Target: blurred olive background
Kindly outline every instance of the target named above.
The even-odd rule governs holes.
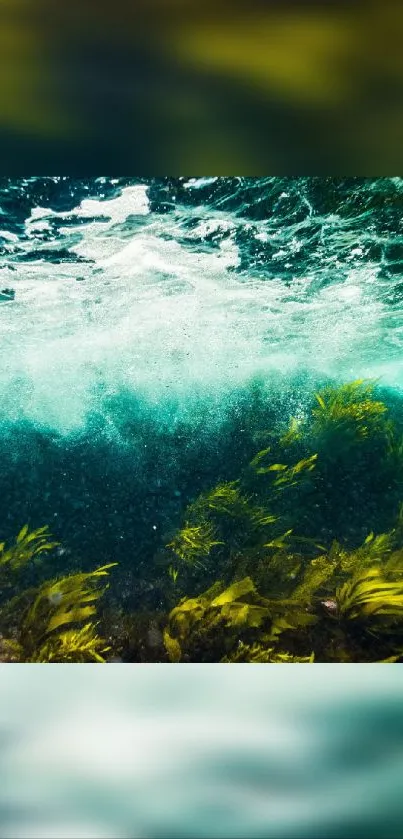
[[[1,170],[6,174],[29,172],[97,173],[101,170],[147,175],[170,174],[329,174],[382,175],[399,173],[403,144],[403,6],[397,2],[336,2],[216,0],[135,0],[51,2],[47,0],[0,0],[0,140]]]

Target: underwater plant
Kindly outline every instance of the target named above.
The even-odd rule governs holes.
[[[34,600],[26,611],[21,622],[19,642],[29,660],[43,660],[46,651],[50,651],[53,659],[58,654],[67,653],[78,660],[87,651],[90,658],[101,659],[97,651],[102,644],[92,631],[92,624],[86,624],[86,632],[80,635],[76,629],[65,632],[66,626],[75,625],[87,620],[96,613],[95,602],[101,598],[106,590],[107,586],[102,586],[103,579],[116,563],[112,563],[97,569],[93,572],[73,574],[44,584],[38,589]],[[63,644],[59,639],[63,634]]]
[[[292,418],[286,431],[279,427],[277,435],[271,434],[270,445],[255,454],[250,463],[251,470],[260,484],[256,484],[257,492],[268,499],[273,514],[278,514],[293,531],[307,538],[316,533],[320,543],[326,535],[329,541],[343,536],[354,539],[354,530],[359,539],[365,531],[376,529],[380,532],[389,529],[392,515],[403,493],[403,433],[401,417],[392,398],[387,402],[388,393],[376,394],[377,381],[360,379],[349,383],[324,387],[315,393],[315,404],[297,418]],[[389,503],[383,503],[387,492]]]
[[[276,463],[265,466],[260,465],[262,461],[271,453],[271,448],[267,448],[257,453],[250,464],[258,475],[273,473],[277,473],[277,477],[272,481],[272,486],[281,488],[284,486],[288,487],[297,485],[298,481],[304,476],[306,472],[311,472],[315,467],[318,455],[314,454],[307,458],[303,459],[292,465]]]
[[[403,437],[396,412],[391,420],[387,403],[375,395],[376,381],[360,379],[346,384],[324,387],[315,394],[316,405],[297,418],[292,417],[287,427],[273,424],[260,438],[266,445],[247,462],[238,479],[219,483],[201,494],[185,509],[185,523],[168,546],[185,566],[177,592],[179,603],[168,615],[165,646],[175,660],[216,660],[237,655],[235,640],[258,655],[254,643],[267,652],[268,662],[275,655],[308,659],[313,652],[316,660],[388,660],[401,652],[400,584],[403,565],[403,505],[399,505],[403,481]],[[246,579],[253,581],[255,604],[267,611],[263,626],[245,626],[236,638],[216,603],[206,593],[218,578],[222,591]],[[379,499],[388,497],[387,515],[383,515]],[[188,569],[200,569],[199,577]]]
[[[183,598],[170,613],[167,626],[164,632],[164,642],[170,661],[181,661],[185,655],[197,661],[197,650],[202,648],[203,654],[211,657],[203,660],[221,660],[220,650],[235,642],[239,635],[262,625],[269,616],[268,605],[265,600],[259,596],[252,580],[248,578],[234,582],[228,589],[220,582],[215,583],[208,591],[196,598]]]
[[[45,582],[38,587],[17,593],[0,606],[0,627],[3,637],[2,641],[4,649],[12,652],[17,660],[31,662],[71,661],[80,662],[93,661],[104,662],[102,655],[110,649],[96,631],[96,625],[87,620],[96,614],[95,604],[105,592],[108,586],[102,586],[103,579],[116,563],[110,563],[91,572],[73,574]],[[7,574],[11,586],[13,573],[40,554],[50,550],[60,543],[52,542],[47,526],[30,532],[26,524],[19,533],[13,546],[7,549],[1,544],[0,565]],[[6,633],[11,630],[12,638],[7,638]]]
[[[166,547],[175,557],[174,563],[170,560],[168,573],[175,585],[179,572],[178,561],[181,566],[181,590],[185,592],[190,579],[201,579],[211,574],[216,578],[218,573],[227,578],[226,566],[232,567],[236,557],[242,559],[242,544],[257,540],[253,535],[258,530],[262,531],[278,519],[262,506],[252,504],[250,500],[241,490],[239,481],[219,483],[212,489],[202,493],[186,508],[184,525],[180,527]]]
[[[344,445],[356,443],[367,439],[374,434],[385,433],[389,427],[385,418],[388,409],[385,403],[373,398],[376,382],[372,380],[365,380],[361,379],[335,387],[327,387],[315,394],[317,405],[312,410],[313,423],[311,431],[314,436],[342,436]]]
[[[234,541],[238,548],[244,542],[248,542],[252,533],[275,523],[278,518],[265,507],[251,502],[250,498],[241,490],[240,480],[231,482],[221,483],[206,492],[201,493],[186,509],[184,526],[179,529],[172,540],[166,546],[184,563],[195,568],[205,568],[207,560],[214,546],[224,546],[224,555],[231,552],[231,545]]]
[[[196,525],[186,522],[183,528],[179,530],[167,547],[171,548],[178,558],[186,563],[193,565],[201,565],[200,561],[209,555],[212,547],[223,543],[215,538],[216,534],[212,523],[205,520]]]
[[[396,526],[389,532],[377,535],[370,533],[358,548],[348,550],[335,541],[317,557],[311,558],[292,552],[287,542],[288,533],[260,546],[258,562],[254,556],[256,575],[254,580],[249,576],[234,580],[227,588],[221,580],[198,597],[183,597],[169,615],[164,635],[165,648],[171,661],[280,662],[306,663],[316,661],[398,661],[403,650],[403,555],[400,508]]]
[[[175,568],[171,565],[170,567],[169,565],[168,572],[169,576],[175,585],[179,574],[179,569]]]
[[[10,573],[17,571],[37,556],[43,553],[51,551],[55,547],[59,546],[60,542],[51,541],[48,525],[29,532],[28,524],[25,524],[17,535],[14,545],[6,549],[5,542],[0,543],[0,575],[10,577]]]
[[[218,583],[198,598],[183,598],[170,613],[167,626],[164,632],[164,642],[170,661],[238,661],[240,644],[243,645],[242,661],[248,661],[247,651],[251,652],[252,660],[258,660],[256,657],[258,650],[262,656],[260,660],[283,661],[291,660],[291,654],[283,650],[274,650],[273,644],[283,630],[314,624],[318,620],[314,615],[308,614],[298,602],[267,599],[259,595],[253,582],[249,576],[223,589],[223,583]],[[283,613],[287,615],[287,620],[280,618]],[[311,657],[303,656],[304,661]]]
[[[253,504],[250,498],[241,490],[241,480],[221,483],[207,492],[201,493],[193,503],[187,507],[187,517],[196,519],[201,518],[205,520],[209,517],[213,517],[216,522],[226,517],[230,520],[238,520],[244,527],[247,523],[262,527],[277,521],[277,516],[273,515],[266,509]]]
[[[54,662],[73,663],[87,663],[92,661],[100,663],[105,663],[104,655],[112,649],[96,633],[96,625],[89,623],[78,629],[71,629],[57,634],[49,638],[37,651],[33,653],[30,659],[31,663],[50,663]]]
[[[282,433],[279,438],[279,442],[281,447],[285,449],[298,443],[302,441],[304,436],[303,427],[303,421],[292,416],[287,430]]]
[[[241,436],[232,461],[228,440],[222,450],[217,446],[218,463],[198,476],[199,494],[193,494],[191,475],[184,474],[186,505],[173,532],[171,519],[167,520],[165,537],[148,564],[143,542],[138,544],[139,566],[125,577],[126,602],[130,602],[129,612],[119,612],[119,593],[112,591],[109,623],[105,608],[97,615],[112,562],[86,574],[74,573],[60,578],[44,572],[43,558],[57,546],[46,526],[32,531],[24,524],[13,545],[0,544],[0,658],[12,661],[102,661],[111,649],[125,660],[218,661],[284,662],[341,661],[399,661],[403,647],[403,485],[403,436],[397,411],[375,396],[375,381],[360,380],[317,390],[314,407],[303,409],[297,404],[298,418],[278,419],[273,406],[269,415],[266,402],[261,402],[261,434],[256,422],[243,452]],[[175,488],[170,497],[181,497]],[[170,508],[177,515],[177,501]],[[258,444],[265,447],[253,454]]]
[[[240,641],[235,651],[221,660],[222,663],[302,663],[314,663],[314,652],[309,656],[298,656],[285,652],[281,652],[272,647],[266,647],[261,644],[246,645]]]
[[[210,491],[200,494],[196,501],[188,507],[188,513],[198,515],[205,515],[212,511],[220,513],[226,513],[229,515],[237,515],[244,510],[248,503],[247,499],[243,497],[240,488],[240,480],[220,483]]]
[[[387,582],[380,568],[370,568],[354,573],[353,577],[337,589],[335,598],[339,615],[350,620],[358,619],[365,620],[374,616],[382,615],[403,618],[403,581]]]

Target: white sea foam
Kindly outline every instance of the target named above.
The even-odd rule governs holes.
[[[100,392],[115,392],[121,386],[142,394],[160,407],[166,399],[178,398],[182,404],[211,395],[217,398],[257,373],[279,371],[284,376],[304,367],[319,374],[347,377],[381,374],[394,385],[403,379],[403,360],[400,334],[394,345],[386,322],[384,303],[373,288],[378,266],[352,266],[348,274],[339,274],[335,265],[332,284],[321,284],[322,265],[295,280],[291,289],[283,280],[280,268],[268,282],[236,271],[241,256],[233,232],[240,221],[208,208],[198,208],[199,222],[189,234],[187,243],[181,241],[178,215],[151,214],[146,186],[137,185],[124,188],[120,196],[107,201],[88,197],[76,208],[64,213],[36,207],[26,221],[27,240],[21,242],[21,249],[38,252],[36,261],[14,262],[7,283],[17,290],[15,300],[0,307],[0,404],[3,417],[25,417],[67,433],[84,425],[89,411],[99,407]],[[49,250],[65,247],[85,261],[52,263],[46,259]],[[197,239],[220,229],[225,232],[217,249],[201,249]],[[56,240],[42,241],[45,226],[56,220],[60,227]],[[300,243],[296,233],[285,236],[281,249],[298,250]],[[258,237],[266,230],[264,223],[255,229]]]

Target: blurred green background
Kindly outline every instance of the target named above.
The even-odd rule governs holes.
[[[329,174],[382,175],[399,173],[403,142],[403,49],[403,5],[391,2],[303,2],[247,2],[243,0],[117,0],[113,3],[77,1],[51,3],[47,0],[0,0],[0,149],[3,173],[38,172],[92,173],[103,169],[147,175],[170,174]]]

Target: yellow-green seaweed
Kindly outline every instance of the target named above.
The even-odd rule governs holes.
[[[90,572],[73,574],[46,582],[37,587],[18,593],[0,606],[0,629],[14,626],[12,638],[2,637],[2,645],[6,660],[12,655],[14,660],[36,662],[67,661],[75,662],[95,661],[100,663],[104,661],[102,656],[109,648],[96,631],[96,624],[87,621],[97,613],[95,604],[105,592],[107,585],[100,584],[116,563],[110,563]],[[6,550],[3,542],[0,547],[0,565],[8,575],[26,565],[41,553],[50,551],[60,543],[52,541],[47,526],[31,531],[25,524],[17,537],[14,545]]]

